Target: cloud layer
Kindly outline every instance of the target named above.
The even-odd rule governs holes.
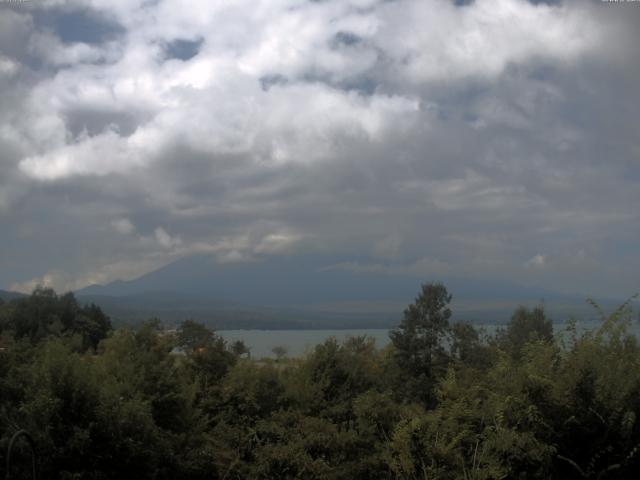
[[[639,220],[640,180],[639,104],[640,56],[637,49],[640,7],[589,2],[530,2],[523,0],[477,0],[469,3],[444,0],[290,0],[207,2],[93,0],[89,2],[51,1],[1,5],[0,23],[0,218],[5,227],[0,238],[0,286],[27,289],[39,282],[63,289],[134,276],[187,254],[208,253],[222,262],[254,260],[271,255],[323,254],[353,258],[349,268],[406,272],[424,277],[467,276],[507,280],[573,292],[624,295],[640,288]]]

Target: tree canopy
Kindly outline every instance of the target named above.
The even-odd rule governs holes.
[[[556,333],[543,308],[518,308],[506,328],[493,335],[484,334],[473,325],[454,321],[448,290],[442,284],[425,284],[406,311],[388,346],[380,350],[370,337],[353,337],[341,343],[331,337],[300,358],[282,356],[279,360],[249,358],[241,345],[231,344],[205,325],[185,320],[176,331],[164,329],[157,319],[134,328],[109,329],[109,321],[97,307],[79,305],[74,297],[40,289],[28,298],[8,301],[0,306],[0,465],[4,465],[8,438],[20,428],[30,432],[38,450],[41,478],[258,479],[402,479],[425,478],[450,479],[636,479],[640,466],[640,345],[629,329],[633,315],[630,303],[605,318],[597,330],[579,333],[573,323]]]

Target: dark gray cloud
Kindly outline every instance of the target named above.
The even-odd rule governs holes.
[[[32,17],[37,28],[41,31],[51,31],[65,44],[81,43],[98,44],[113,40],[126,33],[126,29],[111,18],[102,13],[89,8],[80,8],[70,6],[66,8],[51,8],[33,9]]]
[[[584,2],[529,2],[522,0],[451,2],[447,0],[383,2],[368,0],[309,2],[298,0],[242,4],[119,2],[96,0],[89,3],[51,2],[25,8],[3,7],[0,35],[0,213],[5,232],[0,236],[0,286],[25,289],[39,281],[63,288],[132,277],[180,257],[205,252],[218,261],[240,261],[283,254],[353,257],[358,269],[405,271],[431,278],[451,276],[504,280],[573,292],[624,295],[638,288],[640,223],[636,205],[640,199],[639,83],[640,77],[637,24],[640,7]]]
[[[164,45],[165,59],[177,59],[187,61],[197,55],[203,43],[203,39],[201,38],[196,40],[180,39],[173,40]]]

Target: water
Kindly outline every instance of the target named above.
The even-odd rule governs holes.
[[[221,330],[217,332],[226,340],[230,342],[241,340],[249,347],[253,358],[276,357],[272,351],[273,347],[282,346],[287,350],[287,356],[296,357],[303,355],[329,338],[334,336],[340,343],[350,337],[361,336],[365,335],[375,339],[376,348],[382,348],[390,342],[389,329],[359,329],[337,330]],[[601,323],[597,321],[577,322],[577,329],[579,333],[597,328]],[[475,325],[489,335],[494,334],[497,328],[505,326],[496,324]],[[632,323],[630,331],[640,339],[640,323],[636,321]],[[557,334],[561,334],[567,327],[562,323],[558,323],[553,325]]]
[[[350,337],[366,335],[375,339],[375,343],[378,348],[382,348],[389,342],[388,329],[352,329],[350,330],[221,330],[216,332],[229,342],[241,340],[249,347],[253,358],[275,357],[272,349],[277,346],[281,346],[287,348],[287,355],[293,357],[301,356],[329,338],[334,336],[340,343]]]

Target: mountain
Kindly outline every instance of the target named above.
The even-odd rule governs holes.
[[[117,281],[104,286],[91,286],[77,293],[84,294],[97,294],[117,296],[155,292],[174,292],[207,299],[255,305],[284,305],[356,300],[375,300],[395,298],[406,295],[416,288],[416,281],[390,282],[388,276],[376,275],[359,275],[337,269],[326,269],[331,265],[339,263],[336,259],[284,257],[273,257],[263,261],[247,262],[217,263],[209,256],[194,256],[179,260],[139,278],[128,282]]]
[[[4,301],[9,301],[18,298],[22,298],[26,296],[27,295],[18,292],[14,292],[10,291],[0,290],[0,298]]]
[[[367,258],[358,262],[339,257],[273,257],[260,261],[219,263],[209,256],[191,256],[176,261],[131,281],[115,281],[106,285],[94,285],[75,292],[81,301],[97,303],[118,322],[135,322],[151,317],[157,317],[169,323],[176,323],[188,317],[212,324],[219,328],[342,328],[389,327],[397,324],[405,307],[415,298],[422,282],[437,280],[409,274],[387,273],[378,268],[361,267],[374,264]],[[519,304],[532,305],[543,299],[548,310],[559,321],[571,315],[592,315],[593,311],[585,305],[583,297],[564,295],[554,292],[510,284],[454,278],[442,279],[454,298],[452,307],[457,318],[486,323],[504,323]]]
[[[151,292],[170,292],[192,297],[225,302],[259,305],[297,305],[315,303],[350,301],[383,301],[394,300],[411,301],[416,294],[422,282],[436,280],[409,274],[387,273],[375,268],[367,269],[361,266],[371,264],[366,261],[356,262],[334,257],[274,257],[261,261],[218,263],[210,256],[191,256],[179,260],[131,281],[115,281],[106,285],[93,285],[78,291],[79,295],[98,295],[121,296],[144,294]],[[467,299],[566,299],[571,297],[546,290],[524,287],[511,283],[500,284],[493,282],[449,278],[444,280],[447,287],[457,297]]]

